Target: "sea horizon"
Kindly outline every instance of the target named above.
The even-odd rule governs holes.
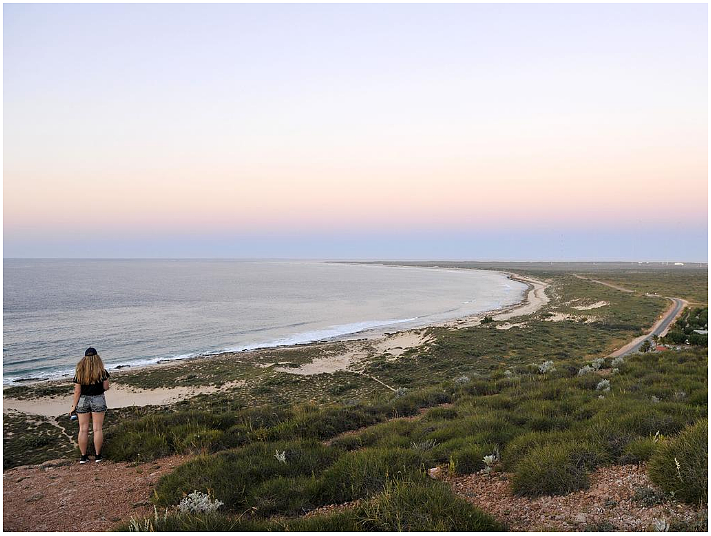
[[[150,260],[221,261],[219,260],[254,262],[258,261],[275,262],[301,261],[308,262],[339,263],[352,263],[356,264],[369,263],[425,262],[459,262],[484,263],[539,263],[572,264],[578,263],[591,264],[619,264],[623,265],[654,264],[667,265],[680,262],[691,265],[708,265],[708,260],[700,261],[681,258],[663,260],[659,259],[630,260],[620,259],[596,259],[592,258],[576,259],[542,259],[492,258],[416,257],[398,257],[388,258],[374,257],[352,258],[322,257],[242,257],[220,256],[158,256],[154,257],[138,256],[115,256],[98,257],[46,256],[40,257],[26,256],[22,257],[14,256],[3,257],[3,261],[12,260],[104,260],[111,261]]]

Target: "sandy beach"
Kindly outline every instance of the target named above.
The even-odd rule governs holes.
[[[254,363],[260,367],[273,367],[275,371],[304,376],[333,373],[347,370],[361,375],[359,363],[373,355],[387,355],[389,359],[397,359],[409,350],[425,346],[433,340],[427,333],[428,327],[445,327],[458,329],[478,326],[485,316],[492,316],[496,320],[506,320],[535,313],[550,301],[545,293],[548,283],[511,273],[506,273],[511,279],[521,281],[529,286],[522,300],[518,303],[508,307],[454,320],[408,330],[384,333],[376,331],[358,333],[358,340],[343,340],[271,349],[270,352],[288,353],[292,349],[318,348],[319,355],[310,362],[296,367],[285,367],[278,361],[271,363]],[[114,408],[155,405],[167,405],[199,395],[240,387],[240,381],[219,386],[178,386],[170,388],[138,389],[115,383],[106,394],[108,406]],[[71,405],[72,399],[70,390],[66,396],[45,397],[30,399],[3,398],[3,412],[12,410],[49,417],[55,417],[66,413]],[[238,356],[241,361],[249,361],[250,357],[262,355],[265,351],[259,349],[245,352],[220,354],[159,363],[148,367],[188,367],[195,359],[232,359]],[[66,379],[36,382],[45,385],[60,385],[68,383]],[[120,374],[139,374],[142,368],[136,367]]]
[[[108,406],[112,408],[118,408],[136,406],[163,405],[169,404],[201,394],[215,392],[219,390],[240,386],[236,383],[226,384],[220,388],[211,386],[189,387],[178,386],[171,388],[137,389],[114,383],[105,394]],[[66,396],[25,399],[3,398],[3,411],[17,410],[24,413],[40,415],[50,417],[54,417],[67,413],[72,403],[72,394]]]

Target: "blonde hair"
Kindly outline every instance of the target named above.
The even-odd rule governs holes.
[[[95,354],[96,355],[85,356],[81,359],[76,368],[76,374],[77,382],[82,385],[90,385],[103,380],[106,376],[106,371],[103,363],[99,355]]]

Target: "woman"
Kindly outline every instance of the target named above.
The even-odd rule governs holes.
[[[103,443],[103,433],[102,428],[105,412],[107,408],[104,392],[109,389],[109,374],[106,370],[95,348],[91,347],[85,351],[85,356],[81,359],[76,368],[76,374],[73,380],[75,384],[73,403],[70,410],[70,414],[76,411],[79,423],[79,432],[78,441],[81,454],[80,463],[84,464],[89,460],[87,454],[89,425],[90,417],[92,421],[95,451],[95,462],[102,462],[101,450]]]

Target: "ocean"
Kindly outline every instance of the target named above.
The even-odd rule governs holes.
[[[45,379],[71,374],[87,346],[96,347],[107,367],[148,364],[168,359],[302,343],[335,338],[357,338],[367,331],[393,331],[421,326],[507,306],[520,301],[527,286],[496,272],[485,271],[347,264],[307,261],[179,260],[148,260],[4,259],[3,383],[8,384],[24,378]]]

